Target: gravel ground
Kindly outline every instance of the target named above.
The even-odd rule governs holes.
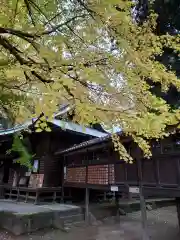
[[[40,231],[30,235],[15,237],[11,236],[4,231],[0,231],[0,240],[53,240],[61,240],[59,239],[68,240],[138,240],[142,239],[140,217],[140,211],[135,213],[131,213],[124,217],[121,217],[121,223],[116,224],[110,220],[103,224],[98,226],[92,226],[84,228],[77,228],[73,229],[68,233],[63,232],[59,230]],[[167,207],[156,210],[148,211],[148,233],[151,240],[179,240],[180,236],[178,233],[177,218],[176,211],[175,207]]]

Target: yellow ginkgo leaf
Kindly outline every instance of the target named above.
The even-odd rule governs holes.
[[[37,128],[36,131],[38,133],[42,132],[43,130],[41,128]]]

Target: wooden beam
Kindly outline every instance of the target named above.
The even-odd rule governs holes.
[[[83,153],[87,152],[87,150],[91,151],[100,149],[104,147],[110,146],[110,143],[108,142],[104,142],[106,143],[102,143],[98,145],[98,144],[90,146],[90,147],[85,146],[81,148],[73,150],[73,151],[68,152],[64,154],[64,156],[68,156],[76,154]]]
[[[176,198],[176,203],[177,213],[178,223],[180,229],[180,198]]]
[[[64,203],[64,186],[65,176],[66,178],[67,176],[67,168],[65,164],[66,159],[64,155],[63,161],[61,165],[62,169],[61,174],[62,172],[61,181],[62,181],[61,184],[62,189],[61,194],[61,202]],[[66,173],[66,176],[65,175]]]
[[[88,179],[88,161],[86,164],[86,181],[85,179],[86,183],[85,181],[86,186],[85,193],[85,220],[86,224],[89,224],[89,219],[90,221],[89,216],[89,194]],[[88,149],[87,152],[88,154]]]
[[[119,199],[119,192],[115,192],[115,198],[116,212],[116,219],[119,223],[120,221],[120,212]]]
[[[149,236],[148,235],[147,218],[146,205],[144,196],[143,195],[142,189],[140,189],[140,204],[141,212],[142,228],[142,240],[150,240]]]
[[[86,224],[89,224],[89,189],[90,188],[86,187],[85,192],[85,220]]]
[[[142,175],[142,170],[141,159],[139,158],[137,158],[137,166],[138,174],[139,190],[140,205],[141,213],[142,229],[142,240],[150,240],[150,239],[148,235],[147,219],[146,204],[143,192]],[[136,155],[139,156],[139,154]]]

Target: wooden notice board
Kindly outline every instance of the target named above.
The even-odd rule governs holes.
[[[44,174],[31,174],[29,182],[29,187],[34,188],[41,188],[43,186]]]
[[[81,183],[85,183],[86,181],[86,167],[77,167],[73,168],[69,167],[71,168],[67,168],[66,173],[66,175],[64,175],[64,179],[66,182]]]

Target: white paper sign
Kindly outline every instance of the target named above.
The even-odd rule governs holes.
[[[32,172],[27,172],[26,171],[25,176],[30,177],[31,173]]]
[[[139,194],[140,192],[139,187],[129,187],[129,191],[130,193]]]
[[[66,179],[67,171],[67,169],[65,165],[64,167],[64,179]]]
[[[111,191],[116,192],[118,191],[118,186],[111,186]]]

